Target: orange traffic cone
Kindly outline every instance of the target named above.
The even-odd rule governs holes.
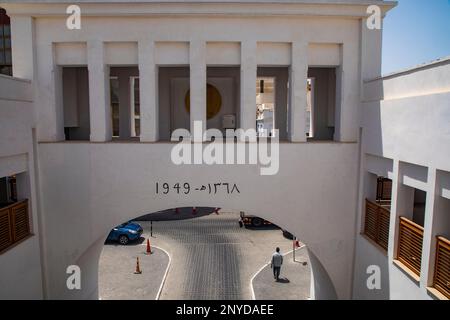
[[[146,254],[152,254],[152,252],[149,239],[147,239],[147,243]]]
[[[139,259],[139,257],[137,257],[136,260],[136,269],[134,273],[135,274],[141,274],[142,272],[140,268]]]

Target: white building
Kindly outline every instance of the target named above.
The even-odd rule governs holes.
[[[381,78],[381,30],[367,28],[367,6],[378,5],[383,15],[396,4],[388,1],[330,0],[234,0],[176,1],[136,0],[125,4],[114,0],[79,1],[82,29],[67,29],[69,0],[47,1],[14,1],[1,5],[11,18],[12,62],[13,77],[0,76],[0,178],[16,176],[18,202],[0,210],[0,298],[97,298],[98,260],[105,238],[112,226],[146,213],[184,206],[222,207],[258,215],[294,233],[308,246],[313,273],[312,296],[317,299],[398,299],[445,299],[449,291],[450,186],[450,58]],[[222,130],[235,120],[236,128],[256,128],[256,97],[258,78],[274,78],[274,123],[280,138],[279,174],[261,177],[259,165],[176,165],[172,163],[170,133],[179,128],[191,129],[198,119],[205,127]],[[155,192],[156,183],[202,185],[223,181],[239,186],[240,193],[216,193],[163,194]],[[82,290],[66,289],[66,267],[77,264],[82,270]],[[307,79],[312,79],[312,137],[307,139]],[[382,288],[369,289],[366,282],[373,272],[372,265],[379,267]],[[385,191],[377,196],[377,177],[385,177]]]

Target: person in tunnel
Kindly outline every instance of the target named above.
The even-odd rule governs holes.
[[[283,265],[283,257],[280,252],[280,248],[278,246],[276,249],[276,252],[273,253],[271,261],[271,267],[273,270],[274,278],[277,282],[279,279],[280,274],[282,263]]]

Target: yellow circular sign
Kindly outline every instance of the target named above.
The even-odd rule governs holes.
[[[207,118],[208,120],[212,118],[218,114],[221,108],[222,103],[222,99],[219,90],[214,86],[210,84],[207,84]],[[185,97],[185,107],[188,113],[190,113],[190,90],[188,90]]]

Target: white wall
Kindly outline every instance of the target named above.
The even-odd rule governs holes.
[[[0,75],[0,177],[22,173],[18,179],[18,194],[19,200],[29,198],[29,211],[32,236],[6,251],[0,255],[0,299],[38,299],[43,297],[39,235],[35,181],[35,173],[33,149],[32,129],[34,125],[32,97],[32,86],[30,81],[18,79]]]
[[[113,143],[99,144],[81,142],[77,143],[40,143],[40,157],[43,194],[43,211],[49,224],[46,239],[52,246],[52,254],[48,255],[51,279],[50,297],[69,298],[86,297],[86,292],[69,292],[65,287],[65,276],[64,271],[68,264],[79,263],[84,251],[100,238],[104,238],[111,227],[128,219],[152,212],[175,207],[196,206],[224,207],[256,214],[287,228],[305,242],[321,263],[331,279],[340,298],[349,298],[351,273],[356,192],[356,177],[353,171],[357,164],[357,145],[333,143],[307,144],[280,144],[280,173],[273,176],[261,176],[257,165],[216,166],[198,165],[174,166],[170,160],[170,151],[175,144],[166,143],[148,144]],[[211,195],[194,190],[189,196],[172,194],[155,194],[155,183],[189,182],[192,186],[225,181],[237,184],[241,193],[229,195],[223,194]],[[85,274],[97,271],[83,269]]]
[[[362,126],[362,148],[363,160],[361,172],[372,172],[393,179],[393,199],[391,211],[390,240],[388,253],[381,251],[359,234],[361,230],[361,223],[357,224],[356,258],[353,290],[353,297],[364,299],[382,298],[387,299],[432,299],[436,297],[429,293],[427,288],[432,285],[432,280],[436,235],[449,234],[449,226],[444,226],[438,222],[449,221],[449,212],[443,213],[440,204],[444,199],[440,197],[440,185],[450,183],[450,128],[449,124],[450,114],[450,58],[366,82],[364,89],[365,100],[362,104],[363,109]],[[405,193],[406,186],[416,188],[427,192],[424,227],[424,238],[420,281],[414,278],[393,263],[396,257],[396,241],[398,233],[398,216],[412,216],[412,191],[409,199]],[[371,264],[380,266],[383,284],[381,290],[368,290],[365,283],[367,279],[366,268]],[[364,213],[363,205],[364,192],[360,186],[360,222]],[[364,184],[366,180],[363,175],[360,183]]]

